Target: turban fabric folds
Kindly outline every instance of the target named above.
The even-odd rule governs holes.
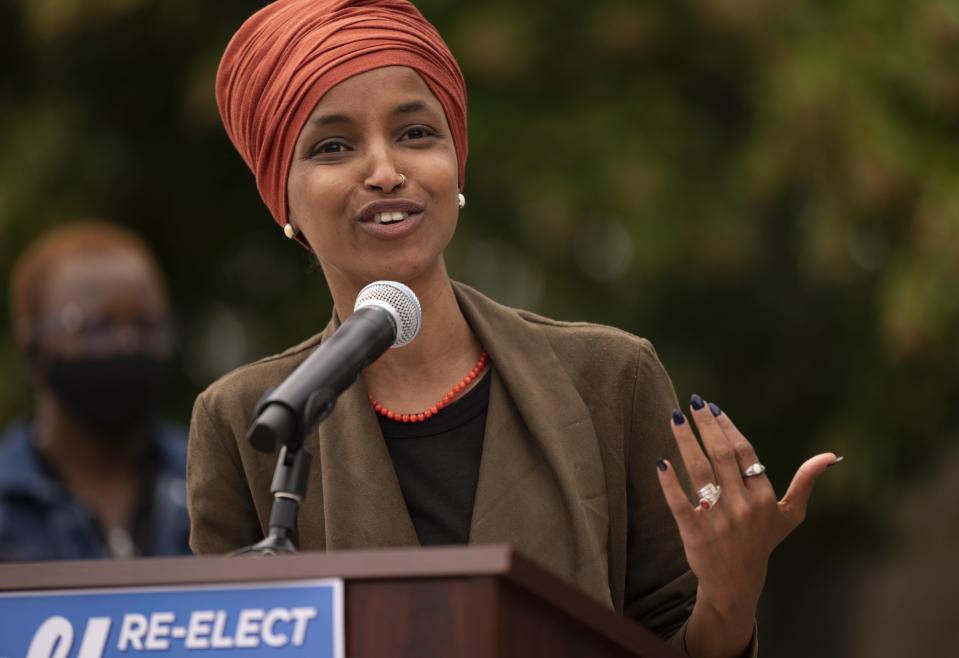
[[[281,0],[271,3],[249,18],[234,35],[222,57],[216,78],[216,100],[227,134],[256,177],[257,188],[274,218],[281,226],[287,223],[286,183],[294,147],[301,129],[324,94],[335,85],[352,76],[383,66],[407,66],[418,73],[442,106],[450,128],[458,163],[459,187],[463,187],[467,149],[465,84],[459,66],[435,28],[407,0]]]

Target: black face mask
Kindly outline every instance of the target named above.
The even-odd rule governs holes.
[[[51,355],[46,372],[46,378],[52,390],[63,405],[78,418],[110,434],[118,434],[146,424],[152,418],[166,384],[167,362],[146,354],[124,354],[92,357],[66,357],[58,355]]]

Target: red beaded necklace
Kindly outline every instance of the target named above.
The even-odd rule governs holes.
[[[431,407],[423,412],[411,414],[400,414],[388,409],[379,403],[371,395],[369,399],[375,411],[388,419],[406,423],[421,422],[432,417],[449,404],[479,376],[488,364],[489,360],[487,352],[483,351],[478,361],[468,374],[461,381],[455,385],[436,403]]]

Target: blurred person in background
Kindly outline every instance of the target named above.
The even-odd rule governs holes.
[[[27,363],[35,400],[33,417],[13,423],[0,438],[0,559],[10,561],[99,558],[187,554],[188,518],[185,507],[185,432],[156,422],[155,415],[174,348],[175,337],[166,283],[154,256],[144,241],[129,230],[101,221],[83,221],[51,230],[29,245],[13,267],[10,292],[13,336]]]

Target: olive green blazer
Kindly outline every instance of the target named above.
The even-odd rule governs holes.
[[[657,456],[682,464],[669,428],[670,411],[678,407],[673,388],[650,343],[620,330],[591,324],[559,322],[498,304],[465,285],[453,283],[456,298],[468,322],[492,359],[491,391],[479,477],[470,532],[470,543],[508,543],[588,594],[682,646],[685,624],[694,602],[696,582],[687,565],[675,523],[665,503],[655,472]],[[267,528],[272,500],[269,492],[276,456],[256,452],[245,440],[253,409],[266,388],[278,385],[336,327],[333,321],[324,332],[291,349],[233,371],[209,387],[196,401],[191,424],[188,469],[189,509],[192,523],[191,546],[197,554],[223,553],[259,541]],[[299,544],[303,551],[419,545],[388,452],[361,379],[340,397],[334,410],[306,442],[313,454],[308,491],[298,516]]]

